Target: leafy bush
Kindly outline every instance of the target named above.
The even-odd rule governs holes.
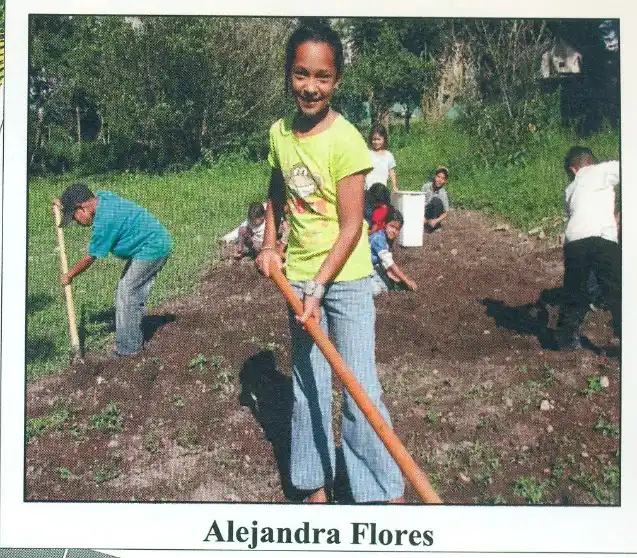
[[[123,429],[123,418],[120,410],[115,402],[111,401],[100,413],[92,416],[90,423],[91,428],[110,432],[121,432]]]
[[[559,98],[554,94],[533,97],[516,101],[509,109],[505,104],[476,101],[467,104],[459,119],[459,123],[466,132],[472,135],[474,148],[480,163],[486,168],[504,166],[526,166],[531,151],[535,146],[547,144],[548,133],[559,125]]]

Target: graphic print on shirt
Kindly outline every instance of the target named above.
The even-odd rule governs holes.
[[[308,168],[301,161],[291,168],[284,178],[291,196],[290,211],[298,213],[304,213],[308,211],[323,213],[327,208],[324,200],[313,195],[323,186],[323,180],[320,174],[312,174]]]

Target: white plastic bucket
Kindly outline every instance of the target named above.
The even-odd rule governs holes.
[[[418,247],[423,246],[423,226],[425,203],[425,194],[418,191],[400,191],[392,194],[392,205],[402,213],[404,219],[404,223],[398,238],[398,242],[400,246],[409,247]]]

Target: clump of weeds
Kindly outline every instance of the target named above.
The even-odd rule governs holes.
[[[90,422],[90,429],[99,430],[116,433],[123,431],[123,418],[120,410],[115,401],[110,401],[108,405],[102,410],[102,412],[92,416]]]
[[[620,432],[620,426],[607,419],[603,415],[599,415],[593,428],[593,432],[599,433],[606,437],[619,438]]]
[[[601,384],[601,377],[596,375],[591,375],[587,377],[587,387],[579,393],[585,397],[590,398],[594,395],[599,394],[604,392],[604,388]]]
[[[173,405],[174,406],[179,409],[184,408],[186,405],[186,399],[184,396],[176,394],[178,395],[172,395],[171,401]]]
[[[207,370],[207,366],[208,360],[206,356],[201,353],[199,353],[188,362],[188,369],[197,369],[200,374],[204,374]]]
[[[548,485],[548,481],[539,482],[534,476],[525,476],[517,479],[515,482],[513,491],[515,495],[523,497],[527,503],[533,504],[537,504],[541,503],[544,496],[544,491]]]
[[[175,439],[177,444],[184,449],[192,449],[198,446],[200,442],[199,434],[195,425],[189,421],[177,428],[176,438]]]
[[[581,463],[578,470],[568,478],[586,492],[590,494],[597,502],[603,505],[616,505],[619,500],[619,467],[615,464],[609,463],[602,470],[601,478],[603,482],[598,482],[599,476],[585,470]]]
[[[434,425],[438,424],[441,416],[441,413],[433,409],[427,412],[426,418],[429,423],[433,425]]]
[[[280,344],[273,341],[266,342],[255,336],[252,336],[251,343],[257,346],[261,350],[274,352],[275,351],[282,351],[284,348],[284,346]]]
[[[73,420],[79,408],[74,407],[69,401],[60,401],[54,407],[50,413],[44,416],[27,419],[26,430],[26,437],[27,441],[42,436],[48,430],[62,430],[69,422]]]
[[[105,460],[96,462],[93,472],[93,479],[96,484],[99,485],[114,479],[120,476],[121,472],[119,465],[121,461],[121,456],[119,452],[114,452]]]
[[[163,421],[155,419],[150,419],[146,425],[145,430],[142,435],[142,448],[151,454],[155,454],[160,451],[162,445],[162,433]]]
[[[58,467],[57,469],[56,467],[56,472],[59,476],[61,480],[68,481],[72,476],[72,471],[69,469],[65,467]]]

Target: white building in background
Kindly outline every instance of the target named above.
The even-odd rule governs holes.
[[[541,64],[541,74],[543,78],[559,77],[561,75],[565,75],[580,74],[582,70],[582,55],[572,47],[558,39],[549,50],[543,53]]]

